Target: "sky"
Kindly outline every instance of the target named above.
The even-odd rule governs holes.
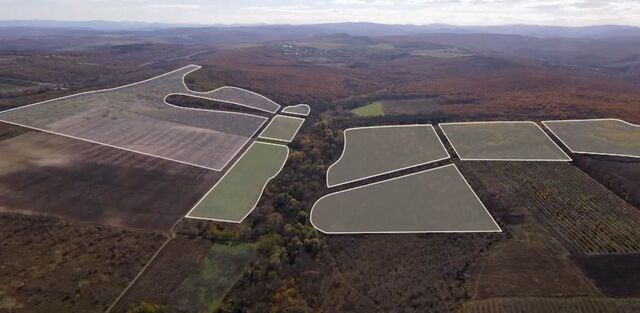
[[[461,25],[481,25],[526,24],[574,26],[612,24],[640,26],[640,0],[460,0],[312,0],[302,1],[280,0],[0,0],[0,20],[54,20],[77,21],[96,20],[204,24],[307,24],[337,22],[373,22],[391,24],[422,24],[441,23]]]

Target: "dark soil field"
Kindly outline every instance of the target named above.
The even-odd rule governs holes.
[[[579,155],[575,154],[573,158],[577,166],[584,171],[631,204],[637,207],[640,207],[640,170],[640,159],[636,158],[605,156]]]
[[[463,274],[479,255],[491,246],[492,242],[500,238],[503,234],[425,234],[423,235],[376,235],[324,236],[338,268],[346,283],[379,307],[382,312],[452,312],[457,304],[457,299],[466,297]]]
[[[26,131],[0,122],[0,156],[0,206],[0,211],[56,215],[80,222],[98,223],[146,231],[166,232],[180,218],[207,192],[219,177],[220,173],[134,153],[36,131]]]
[[[601,254],[590,255],[595,243],[585,239],[598,240],[602,235],[611,236],[610,244],[632,247],[635,236],[617,236],[616,228],[635,219],[631,218],[619,218],[609,221],[608,214],[614,214],[628,205],[593,179],[589,178],[577,168],[568,163],[463,162],[460,168],[498,218],[508,238],[495,244],[469,270],[470,279],[468,286],[473,300],[464,304],[461,313],[489,312],[636,312],[638,300],[620,300],[608,297],[638,297],[638,254],[608,253],[605,248]],[[564,217],[557,221],[555,216],[567,215],[562,210],[583,212],[581,216]],[[565,187],[573,190],[570,194],[564,192]],[[590,234],[581,239],[581,233]],[[600,203],[612,203],[601,207]],[[574,227],[567,231],[563,227]]]
[[[588,256],[576,256],[574,260],[602,291],[606,295],[614,297],[640,297],[640,254],[634,254],[615,254]]]
[[[99,312],[105,310],[156,251],[166,238],[160,234],[138,233],[96,225],[68,223],[57,218],[0,213],[0,308],[0,312],[32,313],[65,312]]]
[[[130,308],[143,302],[152,303],[159,305],[168,305],[172,294],[180,285],[185,278],[197,270],[198,266],[206,255],[212,243],[208,240],[200,238],[189,238],[182,236],[178,236],[167,244],[156,258],[152,264],[118,303],[118,305],[111,312],[127,312]]]

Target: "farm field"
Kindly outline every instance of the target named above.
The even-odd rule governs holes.
[[[0,205],[0,211],[33,214],[53,214],[80,222],[98,223],[146,231],[166,232],[218,179],[221,173],[157,158],[6,124],[0,122]]]
[[[200,93],[210,98],[231,103],[235,103],[265,112],[274,113],[280,108],[280,105],[265,97],[256,93],[240,88],[228,86],[224,86],[209,92]]]
[[[320,198],[311,209],[310,218],[312,224],[322,232],[332,234],[348,233],[421,232],[499,232],[500,229],[454,164],[441,167],[329,194]]]
[[[634,125],[622,120],[614,119],[598,119],[594,120],[576,120],[554,121],[543,121],[543,124],[569,148],[574,153],[597,154],[625,156],[640,158],[640,125]]]
[[[640,159],[636,158],[617,157],[594,155],[583,155],[577,154],[573,156],[576,166],[591,176],[609,189],[615,192],[617,195],[636,207],[640,207],[640,178]]]
[[[344,139],[344,145],[342,154],[338,160],[330,166],[327,172],[327,186],[331,187],[380,175],[420,165],[431,163],[449,158],[448,153],[431,125],[398,125],[394,126],[367,127],[346,129],[343,133]]]
[[[282,111],[284,113],[303,116],[308,116],[310,113],[311,109],[309,105],[305,104],[299,104],[297,105],[289,106],[285,107]]]
[[[215,243],[207,239],[179,236],[168,244],[151,266],[118,303],[113,312],[127,312],[132,308],[142,303],[153,303],[176,312],[214,312],[220,308],[224,296],[240,277],[248,264],[255,257],[255,249],[252,244],[242,243]]]
[[[440,111],[442,107],[439,99],[435,97],[425,97],[423,98],[395,99],[386,99],[378,100],[352,110],[355,115],[359,117],[391,116],[400,115],[407,115],[430,114]]]
[[[135,232],[90,224],[76,224],[50,217],[0,213],[0,276],[3,282],[0,286],[0,312],[91,312],[104,311],[141,269],[165,240],[165,236],[157,234]]]
[[[547,163],[537,162],[497,162],[490,165],[478,165],[488,167],[489,172],[512,194],[516,195],[529,209],[534,211],[569,248],[573,252],[584,254],[630,253],[640,251],[640,212],[589,176],[568,163],[560,162]]]
[[[623,313],[636,312],[640,311],[640,299],[618,299],[589,297],[579,297],[577,298],[515,298],[495,299],[471,302],[463,306],[461,313],[519,313],[523,312],[532,313]]]
[[[375,102],[352,110],[352,111],[357,117],[369,117],[384,116],[383,105],[379,102]]]
[[[521,196],[518,189],[511,185],[505,184],[494,168],[501,163],[493,162],[461,162],[461,170],[487,206],[491,208],[492,215],[499,221],[505,235],[477,258],[467,271],[466,289],[471,300],[511,297],[556,297],[601,296],[600,292],[589,277],[577,267],[565,242],[557,238],[555,232],[548,228],[538,212],[538,205],[534,206]]]
[[[214,244],[209,250],[207,254],[197,268],[196,272],[185,279],[182,283],[172,294],[172,306],[174,310],[186,312],[214,312],[221,308],[223,298],[229,290],[240,277],[248,264],[254,256],[255,252],[255,248],[249,244]]]
[[[258,202],[267,183],[279,173],[287,160],[289,152],[289,147],[255,141],[213,188],[204,196],[188,214],[187,217],[234,222],[241,222],[255,207]]]
[[[197,94],[188,90],[183,83],[183,76],[198,69],[198,66],[187,66],[159,77],[136,84],[120,87],[116,89],[79,94],[13,110],[0,112],[0,121],[36,128],[90,141],[217,170],[221,170],[249,140],[267,119],[261,116],[221,111],[207,111],[183,108],[169,105],[163,101],[168,94],[180,93],[192,95]]]
[[[269,139],[274,140],[285,142],[291,142],[295,137],[303,123],[304,123],[305,119],[301,118],[293,117],[282,115],[276,115],[270,122],[269,124],[263,131],[259,136],[259,138]]]
[[[469,264],[474,262],[492,243],[506,235],[502,233],[468,234],[406,234],[325,236],[329,251],[334,258],[340,274],[356,295],[363,298],[378,310],[384,312],[415,312],[448,313],[455,312],[458,300],[467,296],[464,287],[465,276],[459,273],[465,272]],[[370,307],[359,312],[374,312]]]
[[[546,133],[533,122],[471,122],[469,123],[444,123],[439,125],[461,160],[495,160],[548,161],[568,161],[572,160],[546,135]]]

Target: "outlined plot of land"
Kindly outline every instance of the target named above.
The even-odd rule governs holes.
[[[131,152],[11,125],[0,122],[0,212],[10,212],[53,215],[64,217],[74,221],[103,224],[132,229],[157,232],[165,232],[189,210],[190,206],[200,198],[220,177],[222,173]]]
[[[447,159],[450,157],[435,131],[432,125],[396,125],[392,126],[377,126],[345,129],[344,134],[344,148],[341,157],[333,164],[329,168],[327,172],[327,186],[332,187],[408,168]]]
[[[271,113],[275,113],[280,109],[280,105],[260,94],[237,87],[228,86],[224,86],[209,92],[196,93],[216,100],[221,101],[243,105],[259,110]]]
[[[571,161],[570,157],[559,147],[552,140],[536,123],[527,121],[501,122],[478,122],[446,123],[438,124],[461,160],[466,161]]]
[[[288,157],[289,151],[287,146],[255,141],[222,178],[194,207],[186,216],[191,218],[240,223],[256,206],[267,183],[281,171]]]
[[[268,125],[259,136],[259,138],[268,139],[286,142],[291,142],[304,122],[305,120],[301,118],[291,117],[283,115],[277,115],[272,119]]]
[[[289,106],[285,107],[282,111],[282,113],[297,115],[302,116],[308,116],[310,113],[310,106],[306,104],[297,104],[299,105]]]
[[[171,105],[164,101],[169,94],[181,94],[202,97],[203,93],[196,93],[188,90],[184,84],[184,76],[201,67],[191,65],[141,82],[110,89],[83,93],[42,102],[6,111],[0,113],[0,121],[130,151],[215,170],[221,170],[241,149],[267,120],[265,117],[242,113],[184,108]]]
[[[501,230],[455,165],[445,166],[330,194],[319,199],[314,205],[311,211],[311,224],[322,232],[330,234],[355,233],[409,233],[432,232],[500,232]]]
[[[640,158],[640,125],[635,125],[619,119],[586,119],[584,120],[568,120],[546,121],[541,122],[573,153],[607,155]]]

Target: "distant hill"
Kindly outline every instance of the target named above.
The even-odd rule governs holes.
[[[152,31],[172,29],[176,33],[181,33],[180,29],[189,28],[195,33],[236,34],[240,37],[252,40],[271,40],[310,37],[341,33],[357,36],[373,36],[371,37],[444,33],[472,34],[476,33],[518,35],[546,38],[558,37],[563,38],[588,39],[599,39],[617,37],[640,37],[640,27],[615,25],[610,25],[575,27],[524,25],[474,26],[461,26],[442,24],[414,25],[397,25],[370,23],[337,23],[298,25],[221,25],[175,24],[132,22],[95,21],[57,21],[35,20],[19,20],[17,21],[0,21],[0,28],[10,27],[15,28],[80,29],[98,31]]]

